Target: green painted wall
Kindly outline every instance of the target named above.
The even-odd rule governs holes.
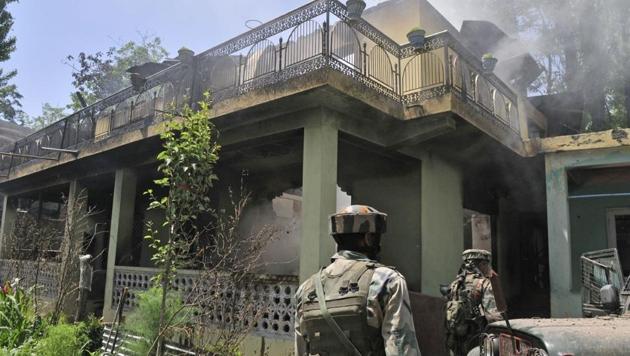
[[[581,200],[574,199],[568,200],[569,192],[566,170],[574,168],[589,168],[616,165],[630,165],[630,147],[620,147],[618,148],[550,153],[545,156],[546,168],[547,207],[549,240],[550,295],[551,315],[555,317],[581,316],[581,294],[579,284],[580,272],[579,255],[588,249],[606,248],[605,209],[612,204],[625,203],[626,199],[617,200],[597,198]],[[575,191],[570,194],[581,194],[587,191]],[[605,187],[601,189],[609,189],[612,187]]]
[[[421,288],[421,237],[420,188],[421,184],[420,173],[420,166],[419,162],[416,170],[398,175],[389,177],[369,178],[356,181],[352,184],[352,203],[369,205],[388,214],[387,231],[382,240],[381,262],[395,267],[404,275],[410,290],[419,292]]]
[[[304,132],[303,173],[302,180],[303,184],[302,233],[300,244],[300,265],[299,276],[301,282],[307,279],[321,267],[329,264],[330,256],[335,252],[335,245],[333,239],[329,235],[328,216],[336,212],[337,168],[338,144],[338,130],[336,121],[322,111],[316,111],[306,124]]]
[[[432,296],[440,296],[439,288],[440,284],[450,283],[455,276],[461,264],[461,253],[464,249],[463,198],[462,172],[460,168],[434,154],[420,151],[408,152],[421,161],[421,267],[422,293]]]

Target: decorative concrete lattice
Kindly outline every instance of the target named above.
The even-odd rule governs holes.
[[[282,276],[260,275],[255,277],[253,282],[245,287],[237,288],[226,278],[224,282],[201,285],[199,279],[200,271],[179,271],[173,282],[173,288],[183,294],[184,299],[194,298],[193,294],[204,295],[216,295],[219,301],[213,310],[204,309],[202,322],[213,324],[226,324],[243,321],[231,320],[230,316],[236,314],[245,305],[254,306],[252,312],[260,317],[253,324],[253,334],[267,337],[288,339],[293,337],[294,327],[295,302],[293,297],[298,287],[297,276]],[[115,266],[112,308],[116,309],[120,301],[124,287],[128,288],[128,297],[123,308],[127,310],[137,306],[137,293],[147,290],[151,285],[151,279],[158,273],[156,269],[148,268]]]
[[[3,283],[7,281],[13,281],[16,277],[20,279],[19,285],[25,288],[29,288],[37,285],[37,295],[49,299],[54,299],[57,294],[58,272],[61,264],[52,262],[41,262],[22,260],[10,260],[2,259],[0,262],[0,281]]]

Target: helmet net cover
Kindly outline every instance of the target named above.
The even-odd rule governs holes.
[[[491,254],[489,251],[480,249],[469,249],[462,252],[462,259],[463,261],[474,260],[482,260],[490,262],[491,258]]]
[[[339,234],[362,233],[374,233],[381,234],[386,232],[386,226],[387,214],[381,212],[371,207],[363,205],[351,205],[330,216],[330,232],[334,235]]]

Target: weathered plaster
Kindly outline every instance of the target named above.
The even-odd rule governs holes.
[[[546,153],[572,151],[579,151],[617,147],[630,146],[630,129],[615,129],[613,130],[601,131],[597,132],[563,136],[552,137],[535,140],[534,143],[539,153]]]

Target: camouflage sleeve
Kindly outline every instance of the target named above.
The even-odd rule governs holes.
[[[306,355],[306,342],[301,331],[300,327],[302,314],[299,305],[301,302],[301,293],[302,287],[300,287],[297,292],[295,296],[296,304],[296,311],[294,324],[295,336],[295,355],[298,356]]]
[[[483,288],[482,307],[483,312],[486,320],[490,323],[497,321],[503,320],[503,318],[499,312],[497,308],[492,286],[489,281],[485,279]]]
[[[385,292],[382,296],[383,314],[382,328],[381,332],[384,340],[385,350],[386,355],[391,356],[396,355],[419,356],[420,353],[416,338],[409,298],[406,282],[402,276],[392,270],[385,285]]]

